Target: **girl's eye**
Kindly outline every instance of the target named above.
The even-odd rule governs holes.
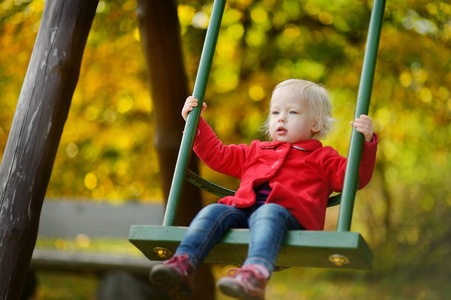
[[[299,114],[295,111],[291,111],[288,113],[293,114]]]
[[[273,115],[277,115],[280,113],[277,111],[272,111],[271,114]]]

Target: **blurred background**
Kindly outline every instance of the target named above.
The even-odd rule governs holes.
[[[399,0],[387,1],[370,110],[380,141],[376,169],[371,183],[357,194],[352,230],[361,232],[375,252],[374,270],[369,272],[339,271],[294,268],[274,275],[268,289],[268,299],[412,299],[445,299],[451,292],[448,282],[451,274],[451,157],[450,153],[451,85],[451,7],[450,1]],[[332,146],[346,157],[351,132],[349,123],[353,117],[372,2],[363,0],[229,0],[227,4],[205,99],[210,107],[204,115],[224,143],[248,143],[253,139],[265,139],[260,127],[266,117],[271,91],[278,82],[288,78],[301,78],[324,84],[332,98],[335,127],[323,143]],[[164,205],[157,155],[153,143],[154,129],[152,104],[136,14],[136,0],[100,1],[85,51],[80,76],[56,158],[47,193],[51,201],[87,202],[117,206],[131,203]],[[36,37],[44,5],[42,0],[3,0],[0,7],[0,156],[4,150],[18,98]],[[192,88],[211,10],[211,1],[178,0],[178,10],[186,71]],[[38,299],[95,299],[99,278],[93,274],[37,273],[39,287],[34,297]],[[119,246],[78,236],[71,238],[39,238],[37,245],[62,251],[78,248],[96,252],[105,249],[138,253],[126,240]],[[202,167],[203,177],[233,189],[237,182]],[[335,230],[337,210],[330,209],[326,229]],[[216,201],[212,196],[203,194],[205,203]]]

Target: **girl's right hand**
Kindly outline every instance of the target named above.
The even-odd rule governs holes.
[[[194,107],[197,107],[198,105],[198,100],[193,96],[188,96],[186,100],[183,108],[181,113],[184,120],[186,121],[187,119],[188,113],[194,109]],[[204,101],[201,113],[207,108],[207,105]]]

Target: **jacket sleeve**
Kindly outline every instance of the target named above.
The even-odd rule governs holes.
[[[333,154],[328,156],[323,162],[323,168],[326,177],[328,177],[330,184],[330,190],[337,192],[341,192],[343,188],[344,179],[347,163],[347,159],[339,155],[334,149]],[[361,189],[367,185],[370,181],[375,167],[378,139],[378,135],[374,134],[372,142],[364,142],[359,172],[359,184],[358,189]]]
[[[249,151],[249,146],[244,144],[236,145],[224,145],[221,140],[219,140],[212,129],[205,120],[201,116],[199,123],[193,149],[198,156],[207,166],[216,171],[234,177],[241,178],[241,172],[246,161],[246,156]]]
[[[363,146],[361,162],[359,172],[359,189],[360,189],[367,185],[370,181],[372,177],[376,162],[377,147],[379,139],[378,135],[374,133],[372,142],[367,142],[365,141]]]

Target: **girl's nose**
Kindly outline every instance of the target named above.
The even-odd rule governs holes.
[[[286,118],[284,114],[280,114],[278,118],[278,122],[281,122],[285,123],[286,122]]]

